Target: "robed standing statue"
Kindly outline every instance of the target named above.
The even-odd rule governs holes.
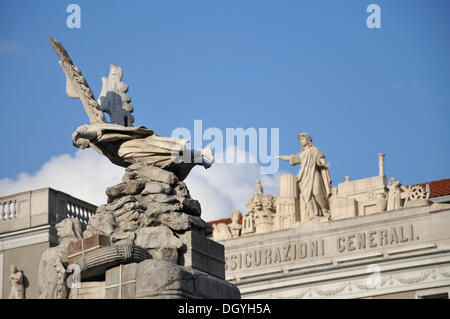
[[[301,168],[297,176],[297,180],[299,184],[300,197],[306,208],[306,217],[310,220],[320,217],[330,217],[330,211],[329,198],[331,195],[331,181],[328,169],[329,165],[326,161],[324,154],[313,144],[310,136],[306,133],[300,133],[297,137],[301,145],[301,152],[295,155],[277,156],[278,158],[289,162],[291,166],[300,164]]]

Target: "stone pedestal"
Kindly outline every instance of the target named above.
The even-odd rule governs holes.
[[[161,260],[150,260],[142,261],[138,266],[136,277],[136,299],[179,299],[183,298],[198,299],[236,299],[240,298],[240,293],[238,288],[232,284],[202,272]]]
[[[134,299],[136,290],[136,272],[138,267],[138,263],[132,263],[130,264],[117,266],[106,271],[105,278],[106,285],[105,288],[105,299]]]
[[[221,244],[209,239],[195,231],[190,231],[180,235],[180,239],[186,245],[182,249],[182,253],[179,254],[178,264],[189,268],[205,272],[223,280],[225,279],[224,246]]]
[[[88,282],[82,282],[78,283],[79,287],[72,288],[69,295],[69,299],[105,299],[105,282],[101,281],[90,281]]]
[[[240,298],[240,292],[235,286],[225,281],[225,258],[223,245],[208,239],[211,229],[210,225],[200,218],[201,210],[200,204],[191,197],[185,184],[172,173],[149,165],[135,164],[128,167],[121,183],[107,189],[108,203],[99,207],[95,215],[89,222],[85,235],[95,236],[93,242],[86,239],[73,243],[73,258],[79,257],[72,265],[80,271],[81,287],[74,291],[70,298],[84,298],[88,296],[95,298],[120,299],[149,298],[214,298],[227,299]],[[100,247],[101,238],[109,238],[108,246]],[[99,283],[93,286],[85,283],[96,279]]]

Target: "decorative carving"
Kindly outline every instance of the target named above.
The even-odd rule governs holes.
[[[9,278],[11,281],[11,289],[9,297],[9,299],[24,299],[25,297],[25,289],[23,279],[24,279],[23,272],[18,270],[17,268],[13,263],[10,268],[10,273]]]
[[[428,183],[425,187],[418,185],[411,186],[410,184],[408,187],[402,186],[401,187],[404,193],[402,194],[405,199],[404,206],[405,207],[410,207],[423,204],[428,204],[428,200],[430,195],[430,187]]]
[[[250,200],[247,205],[248,214],[252,216],[251,220],[254,221],[255,233],[261,233],[268,232],[272,231],[273,225],[273,219],[275,214],[274,203],[274,199],[273,195],[267,194],[262,194],[256,193]]]
[[[256,186],[257,194],[262,194],[264,193],[262,185],[260,181],[261,180],[257,180],[256,182]]]
[[[82,239],[81,228],[81,224],[78,219],[70,218],[66,218],[56,226],[59,242],[58,246],[47,249],[42,255],[39,267],[38,284],[40,293],[38,298],[45,299],[66,299],[68,295],[68,288],[66,284],[66,276],[67,278],[66,268],[68,264],[68,250],[70,243],[78,241]]]
[[[230,230],[226,224],[224,223],[216,223],[218,224],[213,224],[213,237],[215,241],[219,241],[233,238],[233,236],[230,231]]]
[[[401,207],[401,201],[402,201],[401,197],[401,193],[400,189],[401,183],[393,177],[392,177],[389,182],[388,187],[387,185],[388,191],[388,196],[387,209],[388,211],[398,209]]]
[[[242,225],[239,223],[242,218],[242,215],[240,211],[238,210],[234,210],[233,212],[232,210],[231,217],[232,223],[228,225],[228,226],[233,237],[239,237],[242,229]]]
[[[106,122],[104,115],[99,106],[88,84],[82,74],[79,68],[74,65],[68,54],[60,42],[49,36],[49,41],[56,52],[61,59],[59,63],[63,70],[66,76],[66,92],[69,97],[74,98],[80,98],[91,123]]]
[[[146,249],[141,247],[129,244],[122,245],[119,245],[100,248],[86,253],[73,264],[79,266],[74,268],[79,270],[81,275],[81,280],[94,277],[104,274],[107,269],[124,263],[135,262],[140,262],[146,259],[150,258],[150,256]]]
[[[379,290],[388,286],[390,287],[400,285],[415,285],[426,281],[435,280],[446,279],[450,278],[450,272],[448,272],[448,268],[433,268],[411,275],[404,275],[400,274],[381,276],[379,283],[375,285],[368,283],[367,279],[352,281],[348,281],[339,285],[339,286],[328,289],[318,288],[307,288],[303,289],[293,298],[300,299],[305,297],[314,298],[316,295],[326,297],[335,297],[341,295],[346,291],[355,293],[369,291]]]
[[[133,111],[133,107],[128,103],[132,100],[126,93],[128,90],[128,85],[121,81],[122,79],[123,72],[121,67],[113,64],[110,64],[110,71],[108,78],[102,77],[102,90],[98,99],[98,104],[100,105],[100,109],[110,115],[111,123],[118,124],[124,126],[133,126],[134,118],[131,114]]]

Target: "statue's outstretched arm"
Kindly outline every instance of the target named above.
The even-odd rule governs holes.
[[[280,155],[282,156],[277,156],[273,159],[279,159],[287,161],[291,161],[292,155]]]
[[[76,140],[79,138],[82,138],[87,139],[90,141],[97,139],[97,138],[99,135],[99,134],[98,130],[94,128],[89,125],[83,125],[79,127],[76,130],[73,135],[73,139]]]

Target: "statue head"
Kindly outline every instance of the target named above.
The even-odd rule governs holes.
[[[303,147],[312,145],[312,140],[308,133],[299,133],[297,136],[297,138],[299,141],[302,147],[303,149]]]
[[[264,208],[271,210],[273,209],[273,202],[272,197],[267,197],[263,199],[263,204]]]
[[[263,208],[263,204],[261,200],[262,199],[256,198],[254,202],[254,207],[255,205],[256,210],[262,210]]]
[[[10,267],[10,272],[12,273],[16,273],[18,271],[16,265],[12,264]]]
[[[82,229],[81,224],[79,220],[74,218],[67,218],[55,225],[57,232],[57,233],[60,243],[64,241],[72,242],[73,241],[77,241],[82,239]]]

